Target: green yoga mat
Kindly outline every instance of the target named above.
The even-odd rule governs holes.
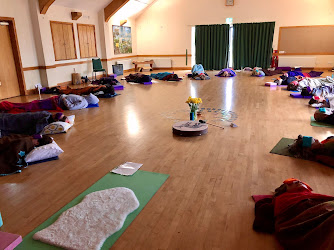
[[[295,140],[294,139],[286,138],[282,138],[270,152],[271,153],[281,155],[292,157],[295,157],[289,152],[288,148],[288,144],[289,145],[293,144]]]
[[[311,118],[311,123],[310,121],[311,126],[322,127],[330,128],[334,128],[334,125],[328,124],[329,123],[318,122],[315,120],[313,116]]]
[[[61,213],[79,203],[84,197],[86,195],[93,192],[116,187],[124,187],[132,189],[140,203],[139,208],[127,216],[123,226],[119,231],[109,237],[104,243],[102,249],[108,250],[116,241],[131,223],[149,201],[167,179],[169,175],[144,171],[139,170],[132,176],[125,176],[109,173],[103,177],[85,191],[71,201],[30,233],[24,237],[23,241],[16,249],[28,250],[41,249],[45,250],[62,249],[32,239],[32,236],[37,232],[47,227],[56,221]]]

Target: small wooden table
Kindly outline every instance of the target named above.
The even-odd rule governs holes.
[[[200,123],[197,121],[182,121],[178,122],[173,125],[173,133],[177,135],[184,136],[200,136],[208,133],[208,125],[204,123]]]
[[[150,61],[134,61],[131,63],[135,64],[135,71],[136,73],[138,69],[138,65],[145,64],[149,64],[150,66],[150,70],[153,70],[153,65],[154,61],[152,60],[148,60]]]

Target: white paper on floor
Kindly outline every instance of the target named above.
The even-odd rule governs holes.
[[[126,162],[126,163],[120,165],[115,168],[111,171],[113,173],[122,175],[129,176],[133,175],[143,164],[130,162]]]

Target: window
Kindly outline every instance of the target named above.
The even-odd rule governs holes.
[[[56,61],[63,60],[75,59],[77,58],[76,53],[76,51],[74,39],[73,24],[72,23],[58,22],[54,21],[50,21],[53,44],[54,48],[55,58]]]
[[[95,27],[94,25],[81,24],[77,24],[78,33],[80,50],[80,54],[81,58],[85,58],[96,57],[97,55],[96,46]]]

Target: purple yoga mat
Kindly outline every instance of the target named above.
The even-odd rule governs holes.
[[[143,82],[144,85],[151,85],[153,83],[151,82]]]
[[[313,97],[311,96],[304,96],[300,94],[302,93],[299,92],[297,93],[291,93],[290,96],[294,98],[299,98],[310,99]]]
[[[276,70],[281,69],[283,71],[291,71],[291,67],[277,67]]]

